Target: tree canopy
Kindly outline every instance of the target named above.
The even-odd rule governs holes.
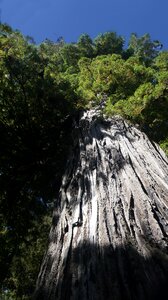
[[[0,158],[0,243],[1,295],[10,299],[30,299],[34,286],[46,242],[51,220],[51,211],[53,204],[56,200],[72,139],[71,132],[73,125],[73,120],[81,109],[88,109],[100,104],[104,94],[107,99],[106,104],[102,112],[108,116],[119,114],[134,123],[138,123],[140,127],[168,153],[168,52],[161,50],[161,42],[152,40],[149,34],[139,37],[135,34],[131,35],[128,47],[124,47],[124,39],[113,31],[98,35],[94,40],[88,34],[82,34],[76,43],[66,43],[62,37],[55,42],[46,40],[37,46],[30,37],[25,37],[18,31],[5,24],[0,24],[0,133],[1,139]]]

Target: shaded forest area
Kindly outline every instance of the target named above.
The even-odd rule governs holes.
[[[57,200],[62,175],[65,169],[66,159],[74,137],[70,134],[80,110],[91,109],[97,106],[102,107],[102,113],[108,116],[120,115],[134,124],[138,124],[139,128],[147,133],[150,138],[160,144],[164,151],[168,154],[168,51],[162,51],[162,44],[158,41],[152,41],[149,34],[139,37],[135,34],[131,35],[127,48],[125,47],[123,37],[119,36],[114,32],[107,32],[92,39],[86,34],[81,35],[76,43],[67,44],[62,37],[55,42],[46,40],[39,45],[35,45],[32,38],[23,36],[19,31],[14,30],[5,24],[0,24],[0,134],[1,138],[0,157],[0,262],[1,299],[30,299],[33,292],[40,265],[48,239],[48,234],[51,223],[51,215],[54,204]]]

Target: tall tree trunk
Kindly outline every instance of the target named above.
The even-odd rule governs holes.
[[[34,299],[81,300],[111,300],[168,299],[168,255],[167,251],[168,215],[168,160],[160,148],[148,139],[146,135],[133,126],[126,123],[122,118],[116,117],[106,120],[101,117],[99,111],[93,110],[83,113],[76,125],[74,131],[74,147],[68,162],[67,167],[62,183],[59,199],[53,215],[53,224],[51,229],[48,248],[40,272]]]

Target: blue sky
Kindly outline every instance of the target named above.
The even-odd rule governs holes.
[[[67,42],[76,41],[81,33],[87,33],[93,38],[100,33],[103,33],[107,31],[115,31],[120,35],[124,36],[127,41],[131,33],[136,32],[139,36],[149,32],[153,40],[154,39],[159,39],[164,45],[164,47],[168,49],[168,36],[167,32],[168,28],[168,19],[167,15],[168,11],[168,0],[84,0],[82,1],[78,0],[0,0],[1,16],[1,21],[6,22],[15,29],[19,29],[23,34],[33,36],[37,44],[46,38],[56,41],[58,37],[63,36]]]

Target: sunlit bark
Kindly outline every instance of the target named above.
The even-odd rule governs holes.
[[[92,299],[97,300],[118,299],[164,299],[164,292],[168,293],[168,265],[167,244],[168,222],[168,161],[161,149],[136,128],[130,125],[120,118],[104,119],[100,115],[99,110],[92,110],[83,113],[75,124],[74,133],[74,144],[63,179],[59,198],[53,216],[53,224],[51,229],[48,248],[40,272],[34,299],[81,300]]]

